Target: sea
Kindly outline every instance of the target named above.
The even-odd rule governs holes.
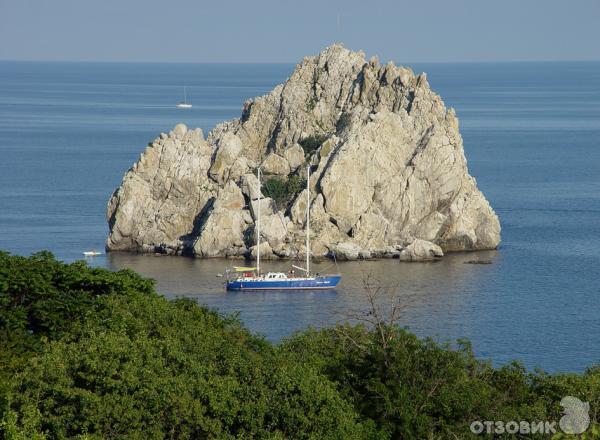
[[[407,64],[416,72],[427,72],[430,85],[458,115],[469,169],[502,222],[502,243],[497,251],[451,254],[434,263],[401,263],[397,260],[337,263],[344,280],[336,291],[241,293],[225,292],[220,274],[231,261],[114,253],[88,259],[89,264],[116,270],[129,267],[157,281],[157,290],[169,298],[185,296],[227,314],[236,313],[249,329],[277,342],[309,326],[318,328],[351,319],[368,309],[363,282],[368,276],[378,280],[399,310],[398,323],[420,336],[451,344],[463,337],[471,341],[475,355],[498,366],[517,360],[530,369],[540,368],[550,372],[580,372],[600,361],[600,62],[519,62],[505,63]],[[148,143],[180,122],[203,129],[205,134],[219,122],[238,117],[245,99],[264,94],[286,79],[295,67],[291,64],[193,64],[26,62],[0,61],[0,249],[25,256],[40,250],[49,250],[66,262],[82,259],[82,250],[103,249],[108,230],[105,215],[108,198]],[[179,109],[174,106],[183,99],[184,86],[193,109]],[[269,262],[270,269],[287,270],[290,262]],[[330,270],[331,261],[315,263],[315,270]],[[492,264],[467,264],[474,259]]]

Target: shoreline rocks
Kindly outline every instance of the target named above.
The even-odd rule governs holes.
[[[260,166],[267,178],[275,180],[288,191],[287,179],[301,179],[308,163],[311,167],[311,248],[315,257],[336,255],[338,259],[361,259],[395,257],[403,261],[419,261],[440,258],[444,252],[495,249],[500,241],[500,221],[469,174],[456,116],[430,88],[425,74],[416,75],[408,68],[365,60],[364,54],[334,44],[318,55],[303,59],[287,81],[269,93],[245,102],[240,118],[219,124],[205,137],[200,129],[191,130],[182,124],[155,139],[126,174],[108,204],[107,215],[110,231],[106,244],[107,251],[158,252],[173,255],[186,254],[201,257],[255,258],[255,231],[257,187],[255,169]],[[278,197],[263,186],[261,206],[261,254],[268,258],[300,258],[305,251],[306,190]]]
[[[415,239],[413,242],[400,251],[399,256],[400,261],[433,261],[444,256],[444,254],[440,246],[425,240]]]

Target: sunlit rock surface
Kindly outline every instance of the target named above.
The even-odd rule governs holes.
[[[109,234],[106,249],[203,256],[255,257],[256,198],[259,191],[254,173],[259,165],[266,177],[284,181],[295,174],[305,175],[307,164],[312,165],[311,188],[311,246],[314,255],[338,255],[347,259],[393,256],[412,261],[436,258],[449,251],[495,249],[500,241],[500,221],[469,174],[456,116],[430,88],[425,74],[416,75],[408,68],[365,60],[364,55],[335,44],[316,56],[303,59],[287,81],[267,95],[246,101],[240,118],[216,126],[204,140],[201,129],[189,130],[182,123],[153,141],[126,175],[108,203]],[[298,258],[305,254],[306,191],[299,191],[279,206],[271,199],[261,201],[261,254],[268,258]]]

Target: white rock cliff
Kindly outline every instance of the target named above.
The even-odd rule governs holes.
[[[411,69],[364,59],[364,54],[334,44],[315,57],[304,58],[287,81],[268,94],[245,102],[240,118],[216,126],[204,140],[201,129],[189,130],[182,123],[153,141],[127,175],[108,203],[109,234],[106,249],[193,255],[200,257],[254,257],[256,253],[254,226],[257,192],[256,169],[259,165],[268,179],[287,189],[283,197],[278,197],[264,184],[261,206],[261,256],[268,258],[296,258],[305,253],[304,234],[306,191],[286,182],[301,181],[308,163],[312,165],[311,188],[311,218],[312,250],[315,255],[335,255],[347,259],[393,256],[409,261],[429,260],[449,251],[495,249],[500,241],[500,221],[468,172],[456,114],[430,89],[425,74],[414,75]]]

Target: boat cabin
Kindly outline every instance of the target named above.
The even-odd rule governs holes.
[[[275,279],[287,279],[287,276],[283,273],[279,272],[270,272],[266,274],[264,278],[268,280]]]

